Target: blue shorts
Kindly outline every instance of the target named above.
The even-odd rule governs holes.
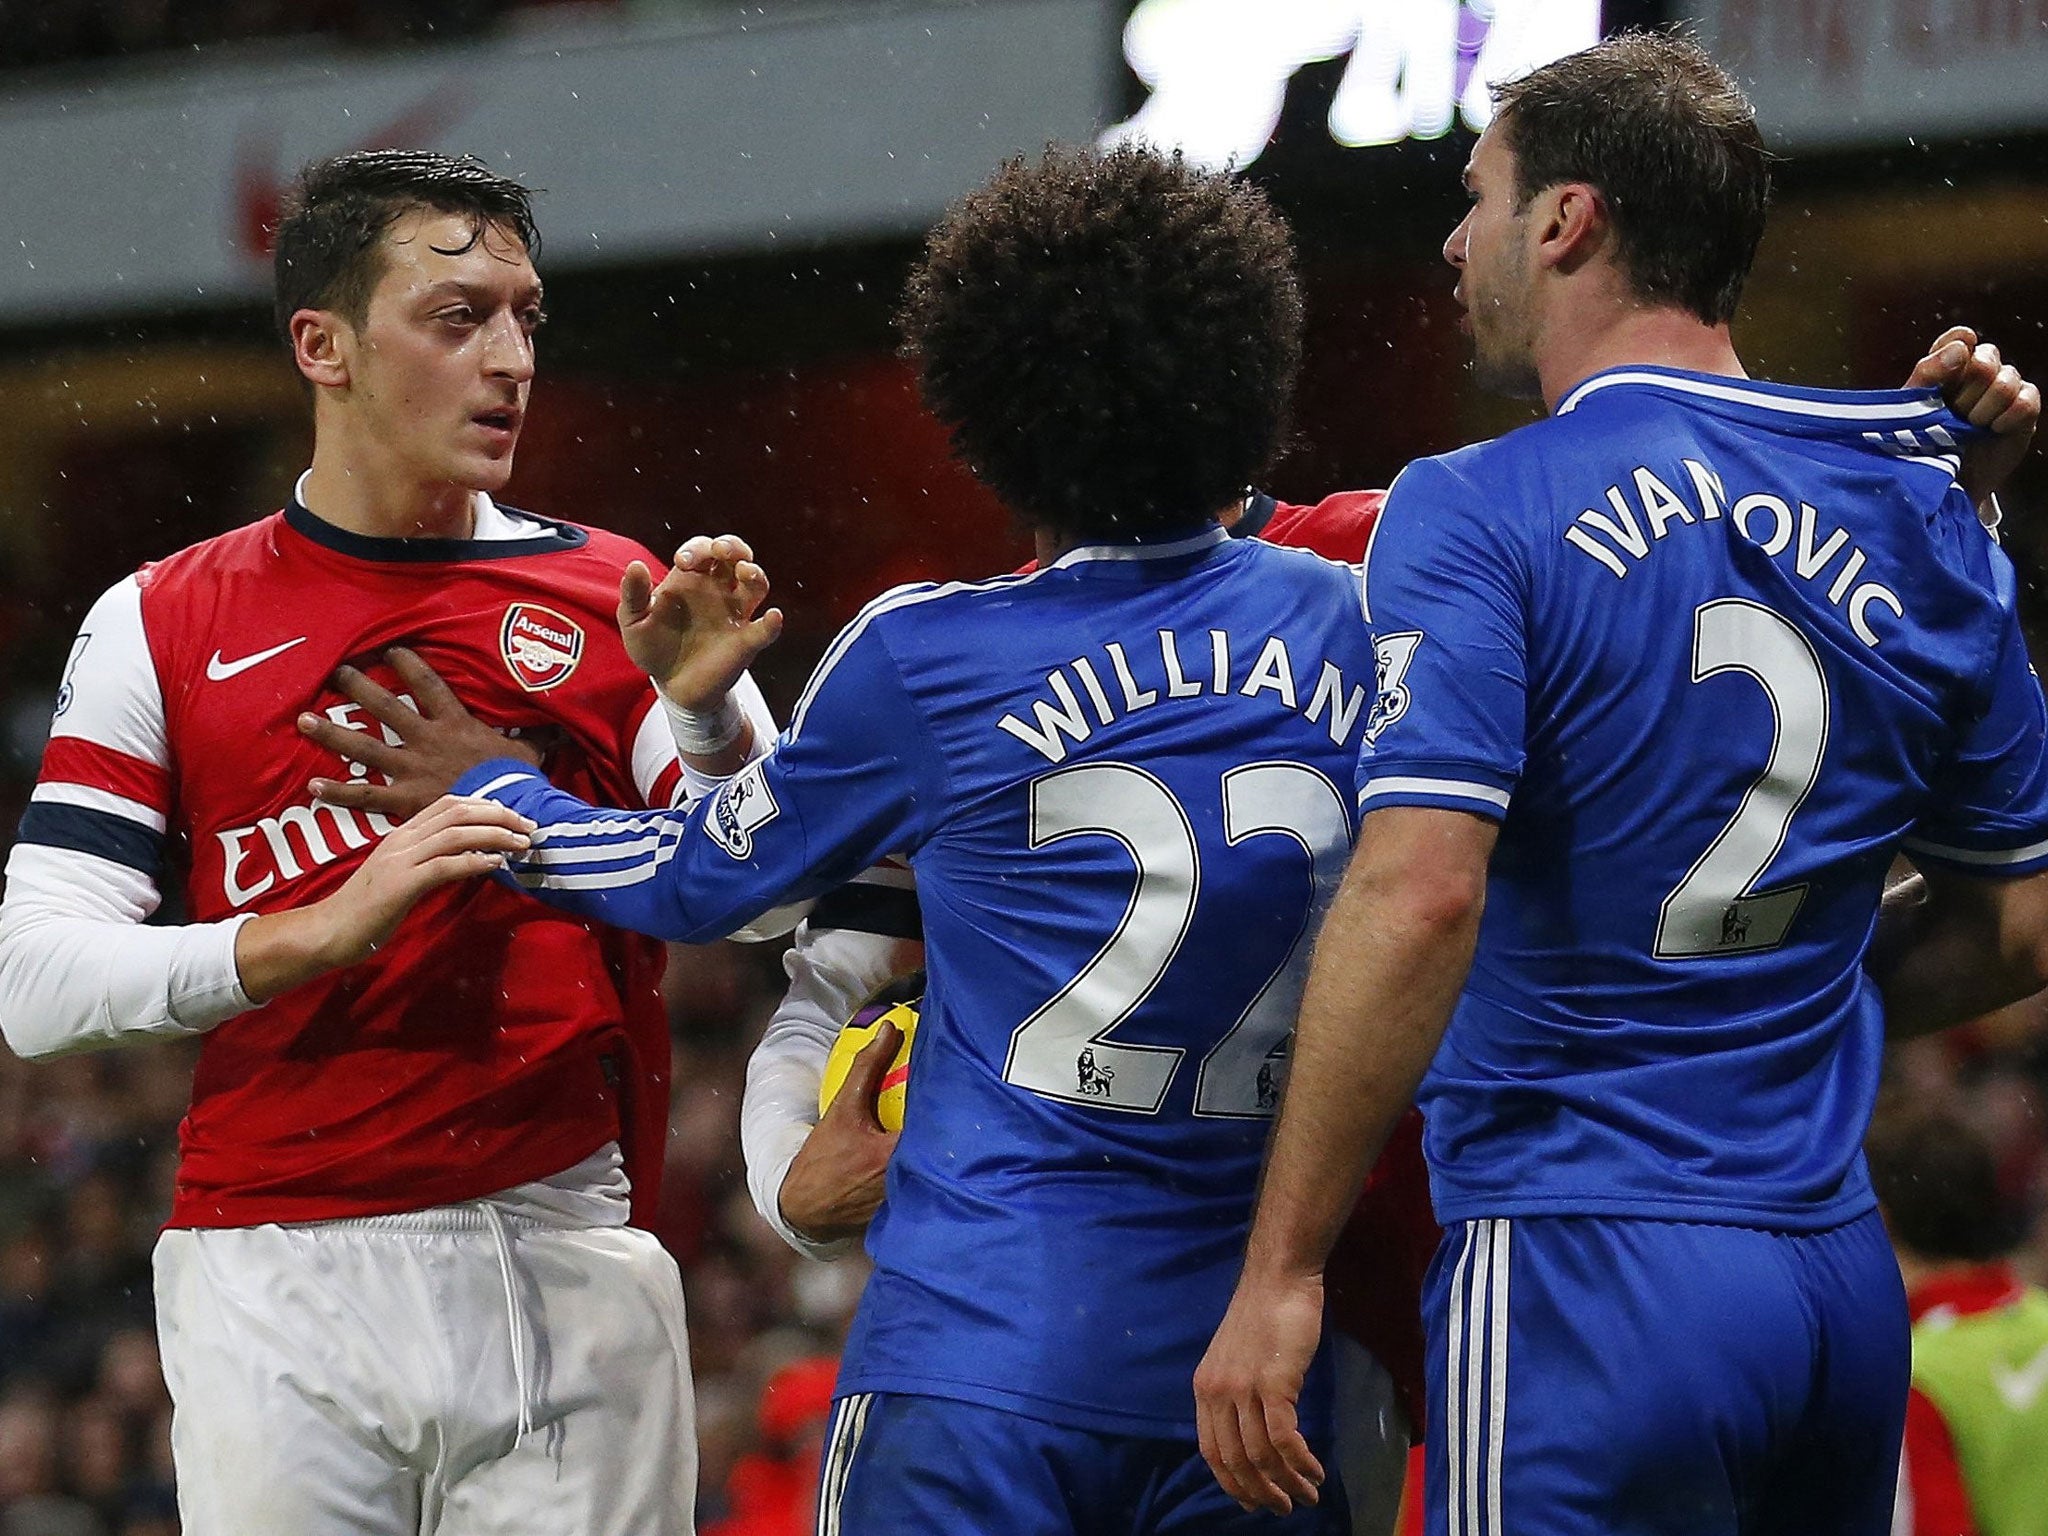
[[[1056,1425],[980,1404],[924,1396],[866,1393],[837,1400],[823,1453],[816,1536],[1350,1536],[1347,1506],[1327,1445],[1313,1446],[1329,1473],[1319,1504],[1284,1517],[1246,1513],[1223,1493],[1192,1440],[1157,1439]]]
[[[1546,1217],[1473,1221],[1448,1230],[1430,1273],[1425,1307],[1428,1329],[1427,1536],[1886,1536],[1890,1525],[1910,1371],[1909,1323],[1901,1280],[1879,1217],[1873,1213],[1831,1229],[1806,1234],[1642,1219]]]

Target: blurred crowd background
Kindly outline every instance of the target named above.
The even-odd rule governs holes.
[[[304,399],[268,324],[248,145],[262,146],[269,173],[399,131],[536,176],[552,317],[510,502],[623,530],[662,550],[692,532],[737,530],[760,550],[792,623],[763,680],[785,711],[824,643],[862,600],[895,581],[1011,569],[1023,553],[1003,517],[949,459],[894,353],[889,318],[919,228],[1002,155],[1093,132],[1144,104],[1156,72],[1117,51],[1134,6],[1103,0],[858,0],[782,5],[693,0],[0,0],[0,152],[18,128],[75,171],[69,188],[0,191],[0,850],[33,785],[56,682],[79,618],[100,590],[142,562],[276,508],[308,455]],[[2028,4],[1548,3],[1612,25],[1693,18],[1756,90],[1767,126],[1845,101],[1838,124],[1791,135],[1776,215],[1736,337],[1758,375],[1828,385],[1898,383],[1934,333],[1957,320],[1982,327],[2035,379],[2048,373],[2048,89],[1987,91],[2016,62],[2048,80],[2048,18]],[[178,1529],[151,1312],[149,1251],[167,1206],[193,1049],[154,1046],[30,1067],[0,1050],[0,1536],[170,1536]],[[1295,43],[1278,80],[1212,79],[1210,99],[1274,119],[1252,168],[1297,226],[1310,292],[1310,345],[1295,441],[1270,489],[1293,500],[1388,481],[1406,460],[1512,427],[1528,414],[1471,389],[1438,246],[1458,216],[1469,129],[1415,108],[1409,143],[1347,149],[1324,128],[1345,69],[1345,48]],[[745,1059],[782,987],[777,946],[676,948],[668,979],[676,1081],[660,1235],[685,1270],[702,1434],[703,1529],[712,1536],[802,1531],[838,1340],[863,1283],[862,1262],[799,1262],[752,1213],[742,1182],[736,1124]],[[510,61],[649,40],[683,61],[745,35],[749,71],[789,50],[853,59],[866,28],[906,27],[876,53],[906,72],[899,101],[865,83],[817,102],[822,124],[718,115],[718,154],[667,144],[649,199],[678,209],[670,236],[591,229],[559,160],[467,139],[462,91]],[[103,291],[55,290],[34,249],[66,204],[105,220],[103,140],[67,159],[67,124],[175,95],[186,118],[215,86],[243,104],[234,162],[207,169],[137,146],[153,201],[133,211],[135,247],[177,248],[218,206],[228,283],[125,299],[135,252],[111,251]],[[2048,1003],[2038,999],[1955,1035],[1901,1049],[1890,1066],[1890,1109],[1952,1113],[1987,1139],[2020,1271],[2048,1281]],[[2032,633],[2048,642],[2048,477],[2038,453],[2004,500]],[[897,144],[863,113],[924,107],[960,115],[957,185],[903,171],[930,148]],[[1099,52],[1101,81],[1087,110],[975,110]],[[439,70],[406,112],[336,108],[359,70],[375,95],[399,67]],[[805,191],[801,157],[827,158],[852,142],[883,179],[863,206],[836,160]],[[290,120],[299,87],[264,95],[250,71],[315,72],[328,105]],[[1467,0],[1459,48],[1516,10]],[[783,177],[792,209],[744,205],[753,175]],[[1918,98],[1887,84],[1941,53]],[[647,154],[628,123],[591,153]],[[2009,120],[1960,122],[1959,97]],[[1396,7],[1356,0],[1367,21]]]

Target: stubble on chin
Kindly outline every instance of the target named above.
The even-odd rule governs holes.
[[[1541,396],[1540,379],[1532,358],[1521,350],[1483,345],[1475,335],[1472,339],[1471,369],[1477,386],[1489,394],[1512,399],[1535,399]]]

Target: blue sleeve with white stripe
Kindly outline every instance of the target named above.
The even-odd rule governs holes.
[[[2017,876],[2048,868],[2048,703],[2030,663],[2016,615],[2008,602],[2003,641],[1990,678],[1989,699],[1983,714],[1966,728],[1956,750],[1933,781],[1930,806],[1904,843],[1908,855],[1987,877]]]
[[[486,795],[537,822],[531,853],[500,876],[554,907],[660,938],[694,943],[724,936],[774,905],[819,894],[851,879],[884,856],[919,845],[939,808],[943,775],[922,733],[920,718],[874,625],[834,645],[810,686],[798,719],[773,750],[685,811],[635,813],[593,807],[557,789],[526,764],[501,759],[472,770],[456,785],[456,793]]]
[[[1409,465],[1391,489],[1368,551],[1364,577],[1366,614],[1378,654],[1379,688],[1359,767],[1359,799],[1362,812],[1395,805],[1431,806],[1502,816],[1524,764],[1526,669],[1523,565],[1486,514],[1487,503],[1448,464],[1431,459]]]

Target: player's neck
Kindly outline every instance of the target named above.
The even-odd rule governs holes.
[[[323,445],[316,443],[313,465],[303,487],[307,509],[323,521],[347,531],[371,537],[407,539],[416,538],[468,539],[475,529],[475,493],[471,488],[439,482],[423,482],[375,456],[352,455],[342,451],[323,452]]]
[[[1539,383],[1546,411],[1554,411],[1559,401],[1584,379],[1614,367],[1644,365],[1747,378],[1726,324],[1710,325],[1673,306],[1648,306],[1626,301],[1605,306],[1607,313],[1592,324],[1584,318],[1562,320],[1550,330],[1538,352]]]

